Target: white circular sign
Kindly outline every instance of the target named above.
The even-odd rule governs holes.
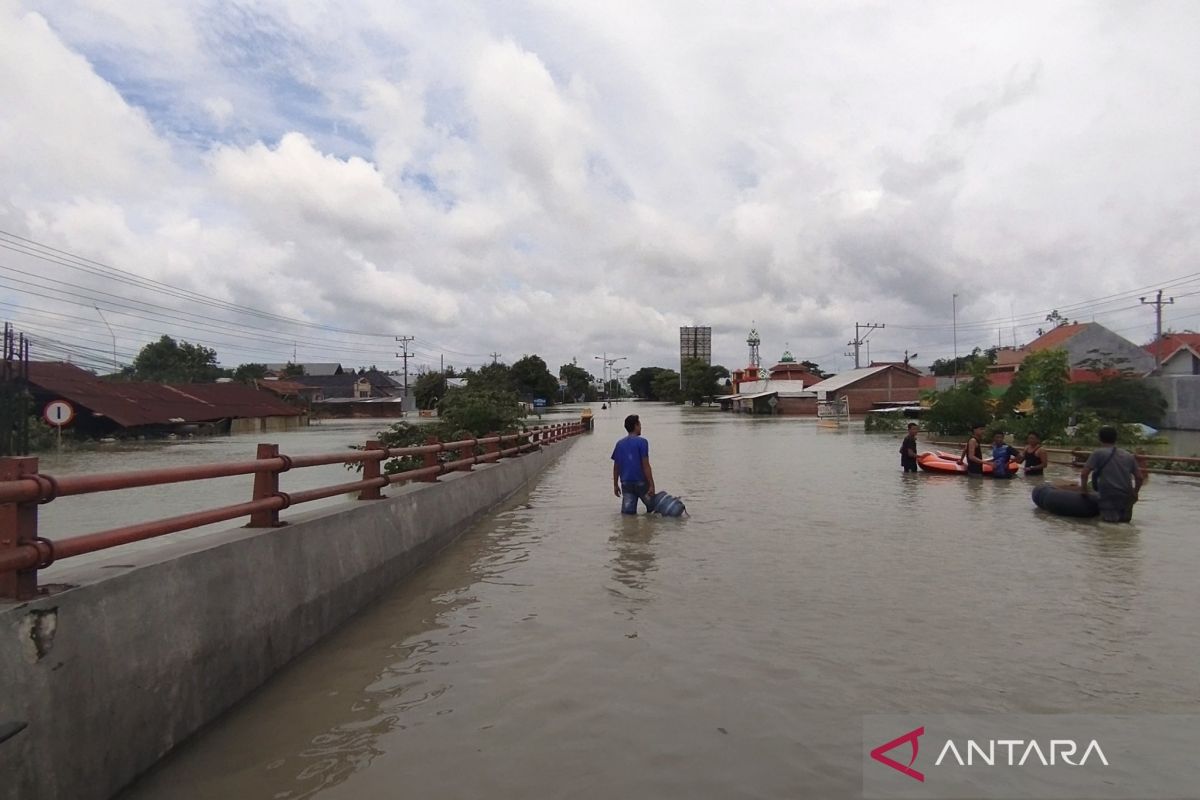
[[[43,411],[43,417],[47,423],[60,428],[69,424],[73,419],[75,415],[75,411],[73,407],[69,402],[61,400],[55,400],[46,404]]]

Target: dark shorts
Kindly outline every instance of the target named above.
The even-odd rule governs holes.
[[[621,502],[621,514],[636,515],[639,498],[646,507],[648,513],[650,509],[647,493],[649,487],[648,482],[643,481],[639,482],[621,482],[622,493]]]
[[[918,464],[916,459],[902,457],[901,461],[902,469],[906,472],[918,472]]]
[[[1107,492],[1100,495],[1098,505],[1102,520],[1106,522],[1121,522],[1126,523],[1131,522],[1133,506],[1135,501],[1132,494]]]

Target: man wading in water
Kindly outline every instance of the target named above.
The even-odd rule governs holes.
[[[1107,522],[1131,522],[1133,506],[1137,501],[1140,489],[1144,480],[1144,474],[1134,455],[1116,446],[1118,435],[1117,430],[1110,426],[1102,426],[1099,431],[1099,439],[1103,447],[1094,451],[1088,459],[1080,475],[1080,492],[1088,493],[1089,475],[1092,479],[1092,486],[1099,494],[1099,507],[1102,519]]]
[[[624,426],[628,435],[618,441],[612,454],[613,466],[613,487],[614,495],[621,498],[621,514],[636,514],[639,498],[650,512],[648,498],[655,493],[654,480],[648,457],[648,441],[642,437],[639,415],[630,415],[625,418]]]

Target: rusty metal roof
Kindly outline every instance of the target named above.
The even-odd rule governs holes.
[[[30,362],[30,383],[43,394],[54,395],[126,427],[187,422],[202,422],[243,417],[294,416],[302,414],[301,410],[277,399],[269,393],[238,383],[188,384],[174,385],[138,382],[106,381],[87,371],[71,365],[57,362]]]

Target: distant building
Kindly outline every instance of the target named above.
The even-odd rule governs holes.
[[[303,363],[273,363],[265,365],[269,373],[282,377],[289,367],[302,367],[304,377],[317,376],[327,376],[342,375],[344,371],[340,363],[330,362],[307,362]]]
[[[1200,375],[1200,333],[1188,331],[1164,335],[1162,339],[1147,345],[1145,349],[1149,352],[1156,363],[1161,362],[1160,375]]]
[[[142,382],[108,381],[76,366],[59,362],[30,362],[30,386],[38,407],[55,400],[65,400],[75,409],[75,417],[72,426],[86,436],[102,436],[126,432],[141,434],[180,432],[234,433],[279,431],[307,425],[307,416],[303,410],[281,400],[272,394],[241,383],[181,384],[174,385]]]
[[[687,360],[699,359],[706,365],[711,365],[712,350],[711,341],[711,327],[680,327],[680,374],[683,374],[683,367]]]
[[[1083,368],[1091,359],[1112,360],[1118,368],[1125,367],[1140,375],[1148,374],[1154,367],[1154,358],[1148,351],[1099,324],[1093,322],[1063,325],[1049,331],[1020,348],[1001,348],[997,353],[997,363],[990,369],[994,373],[1014,373],[1029,354],[1053,350],[1062,350],[1066,352],[1074,381],[1096,380],[1096,372]]]

